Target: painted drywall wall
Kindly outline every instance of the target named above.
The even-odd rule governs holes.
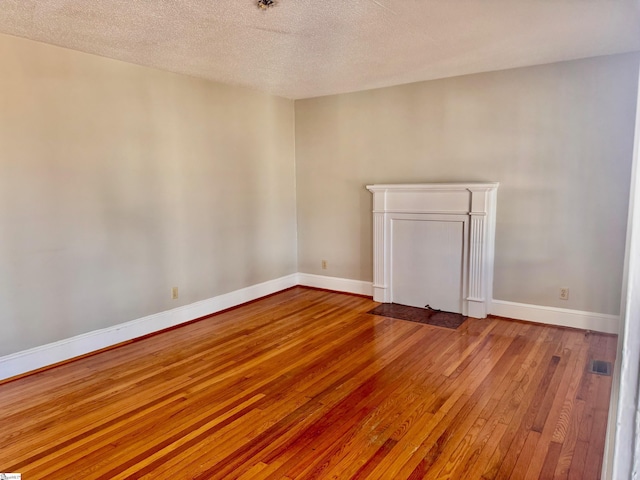
[[[225,86],[7,36],[0,36],[0,333],[0,356],[131,320],[297,272],[294,145],[294,102],[243,88]],[[179,286],[179,300],[171,300],[171,287]]]
[[[640,399],[639,395],[640,373],[640,171],[640,105],[639,100],[636,113],[634,148],[625,261],[625,265],[622,288],[621,325],[613,377],[602,473],[602,479],[640,479]]]
[[[452,78],[356,93],[296,101],[296,147],[299,272],[371,281],[372,277],[372,198],[364,185],[379,183],[407,183],[453,181],[499,181],[494,289],[494,299],[617,315],[619,310],[633,141],[638,55],[627,54]],[[560,286],[570,288],[569,301],[559,300]],[[327,260],[327,269],[321,269],[321,260]]]

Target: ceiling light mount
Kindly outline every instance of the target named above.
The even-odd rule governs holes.
[[[258,0],[257,2],[257,6],[261,9],[265,10],[272,7],[276,5],[276,1],[274,0]]]

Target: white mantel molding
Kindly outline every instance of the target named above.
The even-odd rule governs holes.
[[[395,216],[410,214],[435,216],[442,215],[457,215],[469,223],[469,235],[464,240],[465,269],[464,276],[462,314],[484,319],[489,312],[492,295],[495,235],[495,218],[497,191],[499,184],[495,182],[469,182],[465,183],[396,184],[369,185],[366,188],[373,193],[374,267],[373,295],[375,301],[389,303],[393,301],[392,287],[391,283],[393,263],[390,246],[391,224]]]

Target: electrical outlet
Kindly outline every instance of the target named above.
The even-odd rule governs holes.
[[[561,287],[560,290],[559,298],[562,300],[568,300],[569,298],[569,288],[565,287]]]
[[[173,287],[171,293],[172,291],[172,299],[178,299],[179,296],[178,291],[178,287]]]
[[[322,260],[321,265],[322,265],[322,269],[327,269],[327,262],[326,260]]]

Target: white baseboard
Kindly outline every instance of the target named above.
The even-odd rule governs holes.
[[[0,380],[6,379],[61,362],[146,335],[233,307],[282,290],[298,285],[369,296],[373,295],[373,288],[370,282],[302,273],[297,273],[238,290],[201,301],[127,322],[12,354],[0,358]],[[491,313],[497,316],[608,333],[618,334],[619,316],[542,306],[530,305],[498,300],[493,300],[491,304]]]
[[[286,276],[166,311],[140,318],[132,321],[93,331],[66,339],[5,356],[0,358],[0,380],[19,375],[130,340],[218,312],[297,285],[298,281],[297,273]]]
[[[336,291],[371,296],[373,295],[373,289],[372,282],[370,282],[333,277],[303,273],[298,273],[298,284],[304,286],[319,288]]]
[[[491,304],[490,313],[497,316],[548,324],[594,331],[613,334],[618,334],[619,322],[619,316],[552,307],[524,304],[493,299]]]

